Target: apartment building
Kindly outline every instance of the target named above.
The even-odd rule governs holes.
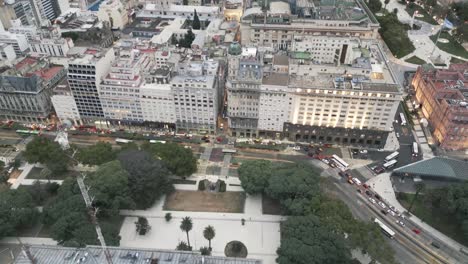
[[[140,102],[140,87],[144,79],[140,73],[149,67],[152,62],[150,56],[141,53],[139,50],[126,49],[120,51],[119,57],[112,63],[109,71],[102,80],[99,89],[99,94],[105,119],[107,120],[121,122],[143,122],[143,115]]]
[[[13,46],[10,44],[0,43],[0,61],[12,61],[17,58]]]
[[[246,9],[241,19],[241,43],[244,45],[254,44],[273,48],[286,50],[290,47],[293,40],[299,36],[321,36],[356,37],[362,39],[377,39],[379,24],[362,0],[349,1],[339,0],[337,1],[296,1],[292,11],[289,3],[277,2],[270,3],[270,10],[264,13],[260,7],[254,7]]]
[[[449,150],[461,150],[468,149],[468,67],[468,63],[462,64],[454,64],[450,65],[449,69],[426,69],[423,67],[419,67],[412,81],[412,88],[414,89],[416,101],[421,105],[421,109],[423,114],[428,121],[434,137],[440,144],[441,148]]]
[[[263,71],[263,61],[261,53],[255,48],[242,47],[237,43],[232,43],[229,48],[228,53],[228,74],[226,83],[227,101],[227,109],[228,125],[232,136],[251,137],[258,137],[259,108],[261,100],[260,95],[260,86],[262,85]]]
[[[65,57],[67,54],[70,48],[74,47],[73,39],[69,38],[63,38],[59,37],[53,38],[38,38],[40,37],[34,39],[29,42],[31,52],[37,54],[41,55],[45,55],[57,57]]]
[[[15,53],[18,57],[24,55],[22,54],[26,54],[29,49],[28,41],[26,36],[21,34],[15,34],[8,32],[0,32],[0,43],[9,44],[13,46]]]
[[[179,75],[174,76],[171,81],[171,87],[174,98],[175,111],[176,117],[176,125],[177,129],[189,132],[194,131],[201,133],[207,133],[212,134],[216,132],[217,119],[219,111],[219,106],[223,93],[219,88],[218,73],[220,64],[216,61],[190,61],[183,65],[179,65],[179,69],[176,71]]]
[[[98,10],[97,15],[100,21],[108,21],[113,29],[123,29],[127,24],[129,20],[126,8],[120,0],[108,0],[101,3]]]
[[[12,67],[2,69],[0,75],[0,119],[7,120],[14,120],[19,122],[32,123],[46,122],[52,110],[51,97],[53,88],[65,77],[66,71],[63,66],[52,65],[44,59],[29,57],[22,60]]]
[[[101,81],[108,72],[111,66],[111,62],[114,61],[115,57],[113,48],[108,49],[94,48],[82,48],[82,50],[78,51],[73,55],[75,57],[69,62],[68,69],[68,82],[78,109],[79,115],[86,122],[103,119],[104,118],[104,114],[99,96]]]
[[[69,122],[74,125],[80,124],[80,117],[77,106],[70,88],[68,83],[65,79],[60,83],[53,89],[53,93],[51,97],[51,101],[53,105],[56,114],[59,119],[63,123]]]

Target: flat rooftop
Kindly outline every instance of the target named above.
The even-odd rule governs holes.
[[[262,260],[236,258],[232,258],[208,256],[202,256],[195,252],[177,251],[170,251],[134,248],[112,247],[107,247],[112,258],[113,264],[203,264],[262,264]],[[77,263],[84,264],[100,264],[107,263],[106,257],[101,247],[95,246],[88,246],[85,248],[70,248],[55,246],[44,246],[34,245],[29,247],[32,255],[36,260],[36,263],[59,264],[73,264]],[[20,253],[13,264],[32,264],[32,262],[26,257],[24,253]]]
[[[289,77],[288,74],[280,74],[274,73],[263,77],[262,84],[267,85],[288,86]]]

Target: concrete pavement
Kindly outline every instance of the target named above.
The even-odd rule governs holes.
[[[57,241],[53,240],[52,238],[32,237],[19,237],[20,241],[24,244],[37,245],[57,245]],[[6,237],[2,239],[0,239],[0,244],[20,244],[17,237]]]
[[[11,189],[17,189],[22,183],[35,165],[33,164],[26,163],[23,168],[19,168],[23,170],[22,171],[18,178],[14,181],[11,187]]]

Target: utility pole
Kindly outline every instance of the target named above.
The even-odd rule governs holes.
[[[98,238],[101,244],[101,246],[104,251],[106,258],[108,264],[113,264],[112,260],[112,256],[108,250],[104,237],[103,237],[101,229],[97,220],[97,216],[98,208],[95,208],[92,204],[92,199],[94,199],[89,196],[88,190],[89,190],[86,186],[84,182],[84,178],[80,174],[78,177],[77,175],[77,180],[79,187],[87,208],[88,212],[95,227]]]

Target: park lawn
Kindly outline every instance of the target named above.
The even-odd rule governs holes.
[[[407,25],[400,22],[395,14],[391,13],[385,13],[385,15],[377,18],[380,24],[381,28],[379,29],[379,33],[392,53],[396,58],[400,58],[405,56],[416,50],[412,42],[409,38],[407,32],[408,30]]]
[[[465,50],[464,47],[455,40],[454,37],[447,32],[446,33],[445,31],[440,34],[440,38],[444,38],[450,41],[448,42],[450,43],[444,43],[438,42],[437,45],[438,48],[451,54],[455,55],[468,59],[468,51]],[[439,33],[437,31],[437,33],[431,36],[430,35],[431,40],[435,43],[437,36]]]
[[[35,167],[34,166],[26,177],[26,179],[36,179],[47,180],[46,178],[41,176],[41,174],[40,174],[43,169],[44,168]],[[64,180],[69,177],[74,177],[78,175],[79,173],[80,172],[72,171],[68,171],[59,175],[53,176],[50,177],[51,180]]]
[[[438,25],[438,24],[427,11],[420,6],[416,4],[414,4],[412,8],[408,5],[407,4],[405,9],[407,13],[411,16],[413,15],[415,11],[418,11],[418,13],[424,15],[424,17],[416,17],[414,18],[428,23],[429,23],[433,25]]]
[[[455,57],[451,57],[450,63],[457,64],[462,63],[466,63],[467,61],[462,60]]]
[[[244,192],[227,192],[217,193],[205,191],[193,191],[177,190],[165,197],[164,210],[181,211],[204,212],[242,213],[244,210],[246,196]]]
[[[416,56],[413,56],[405,60],[407,62],[418,65],[427,64],[425,63],[427,62],[422,59]]]
[[[453,216],[445,214],[447,213],[441,212],[436,208],[433,208],[423,203],[424,199],[422,195],[420,195],[413,205],[412,213],[420,219],[436,229],[462,244],[468,245],[468,241],[464,238],[463,233],[461,229],[461,225],[458,221],[454,220]],[[397,197],[402,206],[408,209],[411,202],[415,194],[399,193],[398,192]]]

